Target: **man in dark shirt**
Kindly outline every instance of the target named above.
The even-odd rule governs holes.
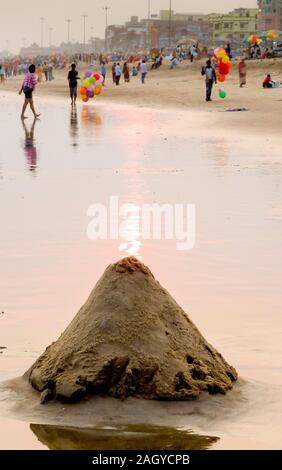
[[[76,65],[74,64],[71,65],[71,70],[69,71],[68,78],[70,91],[71,103],[72,105],[76,103],[77,95],[77,80],[79,79],[77,70],[76,69]]]

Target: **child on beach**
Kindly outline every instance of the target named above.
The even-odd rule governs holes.
[[[35,118],[39,117],[41,115],[36,113],[34,106],[33,99],[33,92],[37,83],[37,80],[35,75],[36,69],[35,65],[31,64],[33,65],[30,65],[28,73],[26,75],[21,88],[19,92],[20,96],[23,91],[25,98],[24,104],[22,110],[21,118],[24,119],[26,118],[25,114],[24,114],[28,105],[29,104]]]

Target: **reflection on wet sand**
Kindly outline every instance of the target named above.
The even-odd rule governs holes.
[[[65,427],[37,424],[31,424],[30,427],[41,443],[45,445],[51,450],[160,450],[208,450],[220,439],[216,437],[202,436],[194,434],[191,430],[181,430],[167,427],[149,426],[140,426],[134,425],[117,428],[85,428]]]
[[[29,169],[31,172],[35,172],[35,171],[37,167],[37,151],[35,143],[34,135],[35,127],[37,120],[38,119],[34,119],[32,124],[30,128],[27,127],[26,122],[23,118],[22,123],[25,134],[24,151],[28,165]]]
[[[99,126],[102,124],[102,120],[100,115],[96,110],[94,107],[86,106],[86,105],[82,107],[81,117],[82,123],[82,124],[86,126],[94,124],[94,125]]]
[[[78,124],[78,118],[76,105],[75,104],[71,107],[70,122],[70,136],[72,140],[72,145],[75,146],[77,145],[77,141],[79,129]]]

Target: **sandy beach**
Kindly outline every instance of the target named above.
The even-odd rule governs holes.
[[[156,445],[167,445],[170,439],[177,446],[201,448],[203,438],[209,437],[206,447],[216,449],[281,449],[281,278],[281,232],[282,210],[281,177],[281,122],[282,88],[264,91],[261,85],[265,74],[270,72],[276,81],[282,76],[282,61],[248,62],[247,88],[239,89],[236,65],[224,86],[228,94],[226,100],[220,100],[215,90],[213,103],[204,102],[205,85],[200,73],[202,63],[186,63],[171,71],[166,63],[161,70],[149,73],[146,85],[141,85],[139,77],[117,87],[108,79],[104,92],[95,102],[85,105],[79,100],[76,109],[71,109],[65,72],[55,72],[56,81],[39,85],[35,97],[36,106],[43,116],[32,125],[31,115],[24,124],[19,119],[23,98],[17,95],[21,79],[8,80],[0,93],[0,119],[2,135],[0,158],[1,269],[0,274],[0,421],[5,437],[0,443],[0,448],[82,448],[99,444],[107,449],[106,439],[111,439],[111,445],[132,447],[146,444],[153,439]],[[5,382],[23,375],[49,345],[58,338],[83,304],[107,266],[130,254],[144,261],[163,285],[195,322],[203,334],[237,370],[241,380],[230,394],[213,398],[203,406],[197,402],[185,414],[179,403],[169,411],[166,403],[140,402],[112,402],[111,406],[98,400],[82,413],[53,402],[42,407],[34,396],[19,394]],[[197,216],[195,248],[189,252],[177,251],[175,240],[144,240],[140,234],[138,206],[152,204],[195,204]],[[131,212],[120,217],[122,229],[118,239],[92,241],[87,237],[88,209],[94,202],[108,207],[111,196],[118,196],[120,203],[132,203]],[[236,108],[246,108],[247,112],[226,112]],[[138,424],[134,435],[131,427]],[[15,442],[16,432],[21,437]]]
[[[119,88],[112,83],[110,66],[107,73],[106,87],[101,97],[96,101],[108,105],[115,104],[130,105],[140,108],[151,108],[159,110],[179,111],[192,110],[197,113],[201,118],[203,128],[212,127],[217,132],[229,130],[243,134],[258,133],[266,137],[271,135],[279,137],[281,133],[282,88],[268,90],[262,89],[262,81],[269,72],[274,80],[282,83],[282,60],[278,59],[248,61],[247,86],[242,89],[239,88],[238,70],[238,63],[234,61],[232,70],[225,83],[215,86],[213,94],[213,102],[205,103],[205,84],[200,72],[205,61],[197,61],[192,64],[185,61],[171,71],[166,60],[160,70],[149,71],[145,85],[141,84],[140,77],[131,77],[130,83],[124,83],[123,77]],[[55,81],[38,85],[35,97],[40,104],[40,97],[64,97],[68,99],[67,70],[55,72]],[[6,82],[5,86],[0,87],[2,98],[5,90],[14,92],[18,91],[22,79],[16,78]],[[227,99],[220,99],[218,95],[219,88],[223,88],[227,93]],[[227,111],[245,108],[246,112],[229,112]],[[80,67],[80,70],[85,71],[88,67]]]

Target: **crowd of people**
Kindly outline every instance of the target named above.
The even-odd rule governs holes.
[[[171,70],[178,65],[184,58],[183,53],[183,49],[178,47],[170,56],[164,56],[164,50],[156,51],[151,57],[151,61],[147,55],[136,63],[132,55],[122,63],[121,61],[114,61],[111,67],[109,67],[109,57],[102,54],[77,55],[70,57],[62,56],[46,58],[36,57],[31,66],[28,63],[27,59],[22,59],[18,58],[5,64],[0,64],[0,83],[4,83],[7,78],[23,75],[24,78],[20,92],[25,95],[25,99],[22,112],[22,118],[24,119],[27,106],[29,105],[35,117],[38,117],[33,105],[33,92],[37,83],[48,82],[54,80],[54,70],[63,70],[68,68],[70,63],[72,63],[71,69],[68,74],[68,79],[72,104],[76,103],[78,82],[79,78],[77,68],[81,62],[88,64],[96,68],[100,67],[100,72],[104,79],[104,86],[106,86],[107,72],[111,70],[111,79],[116,86],[120,86],[122,76],[125,83],[129,83],[132,77],[140,76],[141,83],[145,84],[146,78],[149,70],[156,70],[162,66],[164,59],[169,60]],[[267,48],[263,51],[259,44],[254,44],[249,50],[249,57],[241,58],[238,62],[239,85],[242,89],[247,83],[247,65],[246,58],[273,57],[273,48]],[[217,83],[218,75],[216,71],[214,62],[209,57],[207,50],[207,60],[206,64],[202,69],[202,74],[205,78],[206,97],[206,101],[211,101],[212,97],[213,86]],[[196,44],[192,44],[188,51],[189,62],[193,62],[199,55],[199,46]],[[280,83],[273,80],[268,73],[263,82],[263,88],[275,88],[280,86]],[[229,43],[225,47],[225,52],[231,61],[234,58],[232,49]]]

